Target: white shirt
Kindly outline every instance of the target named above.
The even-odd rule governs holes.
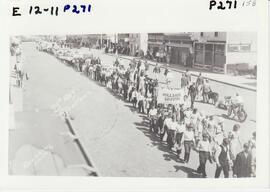
[[[215,158],[218,163],[219,163],[219,155],[220,155],[222,150],[220,145],[217,145],[216,147]],[[229,147],[227,147],[223,146],[226,152],[227,152],[227,156],[228,160],[230,160],[230,156],[228,150],[229,152]]]
[[[154,116],[157,115],[157,109],[155,107],[154,109],[150,109],[149,114],[150,116]]]
[[[194,139],[194,132],[192,131],[184,131],[184,141],[193,141]]]
[[[208,140],[207,141],[201,140],[200,140],[197,147],[198,151],[211,152],[211,146]]]
[[[180,124],[182,125],[178,124],[178,126],[176,128],[176,132],[179,133],[183,133],[185,130],[185,124]]]
[[[170,118],[166,118],[164,121],[164,126],[165,124],[168,128],[169,127],[171,122],[172,122],[172,119]]]
[[[170,124],[170,126],[168,127],[171,131],[172,130],[176,131],[179,124],[177,123],[179,122],[174,121],[173,123],[173,120]]]
[[[135,91],[133,91],[132,94],[132,98],[137,98],[138,93]]]

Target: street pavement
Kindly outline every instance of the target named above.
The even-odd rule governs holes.
[[[16,126],[21,127],[10,132],[10,159],[12,160],[22,144],[30,144],[41,148],[47,145],[52,145],[55,152],[60,159],[70,165],[75,164],[81,164],[85,163],[81,153],[73,142],[68,142],[64,141],[62,134],[68,131],[67,127],[60,116],[56,115],[62,110],[69,111],[73,128],[87,153],[91,161],[97,169],[99,176],[114,176],[123,177],[127,176],[138,177],[199,177],[195,171],[199,163],[198,154],[194,151],[191,152],[190,163],[184,164],[177,158],[175,154],[169,151],[165,143],[160,142],[159,139],[148,131],[148,126],[146,117],[140,114],[133,108],[131,104],[123,101],[118,97],[111,93],[109,89],[91,80],[59,61],[54,56],[35,50],[34,43],[23,43],[22,48],[25,60],[24,69],[28,74],[30,79],[26,81],[23,93],[23,111],[15,115]],[[256,130],[256,92],[230,86],[215,82],[210,82],[213,90],[219,93],[221,98],[227,95],[234,96],[237,91],[245,100],[245,108],[248,114],[247,120],[241,124],[241,141],[246,141],[251,137],[251,133]],[[207,113],[225,117],[226,111],[219,109],[212,105],[196,102],[195,106],[200,110],[204,110]],[[100,57],[103,63],[112,64],[115,59],[114,56],[107,55],[97,50],[90,50],[94,55]],[[208,177],[214,177],[215,165],[208,163],[207,168]],[[180,86],[180,74],[176,72],[172,72],[175,79],[172,84],[178,87]],[[231,130],[233,125],[237,122],[225,118],[225,124],[226,130]],[[16,131],[28,129],[28,134],[21,135],[18,140],[15,135]],[[120,59],[120,63],[126,65],[130,62],[124,59]],[[164,77],[161,76],[159,80],[164,81]]]

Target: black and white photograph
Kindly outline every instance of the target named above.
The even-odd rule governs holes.
[[[111,177],[227,178],[256,178],[257,82],[257,32],[247,31],[212,31],[168,33],[143,33],[88,34],[17,35],[10,36],[9,91],[8,169],[9,176],[66,176]]]

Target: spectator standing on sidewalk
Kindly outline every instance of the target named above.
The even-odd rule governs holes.
[[[231,162],[229,152],[229,140],[226,138],[224,138],[222,144],[216,147],[215,157],[216,163],[217,164],[215,174],[215,178],[219,178],[221,173],[221,171],[223,171],[224,177],[227,178],[229,177],[230,163]]]
[[[190,108],[193,109],[194,108],[194,104],[196,96],[197,91],[196,90],[195,83],[194,83],[189,87],[188,91],[188,95],[189,95],[191,100],[191,104]]]
[[[191,81],[191,75],[188,69],[187,68],[185,74],[186,76],[188,85],[190,85]]]
[[[211,87],[210,86],[209,81],[210,80],[206,79],[203,84],[203,102],[208,103],[209,101],[208,95],[211,91]]]
[[[201,95],[202,97],[202,91],[203,81],[204,81],[201,73],[199,73],[199,75],[196,81],[196,86],[197,94],[198,100]]]
[[[183,73],[181,79],[181,88],[184,89],[185,96],[187,93],[188,81],[186,76],[185,73]]]

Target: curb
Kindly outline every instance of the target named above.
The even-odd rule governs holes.
[[[82,154],[84,159],[85,159],[87,166],[92,167],[90,168],[94,168],[93,169],[92,173],[89,173],[89,176],[93,176],[95,177],[99,176],[98,172],[94,165],[93,161],[90,160],[89,156],[86,151],[84,146],[82,145],[81,141],[77,138],[74,140],[78,146],[80,151],[81,151]],[[75,131],[71,123],[71,121],[66,115],[65,120],[65,122],[67,125],[72,135],[77,136],[78,136]]]
[[[257,91],[257,88],[253,88],[239,85],[234,84],[222,81],[206,77],[208,78],[206,79],[208,79],[215,82],[228,85],[239,88],[255,92]],[[182,71],[182,70],[169,67],[170,70],[177,72],[184,73],[184,71]],[[125,56],[118,56],[119,58],[128,60],[132,61],[132,59],[124,57]],[[192,74],[191,75],[191,76],[198,77],[198,75]],[[106,54],[110,56],[115,56],[111,54]],[[160,67],[164,69],[166,67],[162,66]],[[155,65],[151,63],[150,63],[149,64],[153,66]]]

